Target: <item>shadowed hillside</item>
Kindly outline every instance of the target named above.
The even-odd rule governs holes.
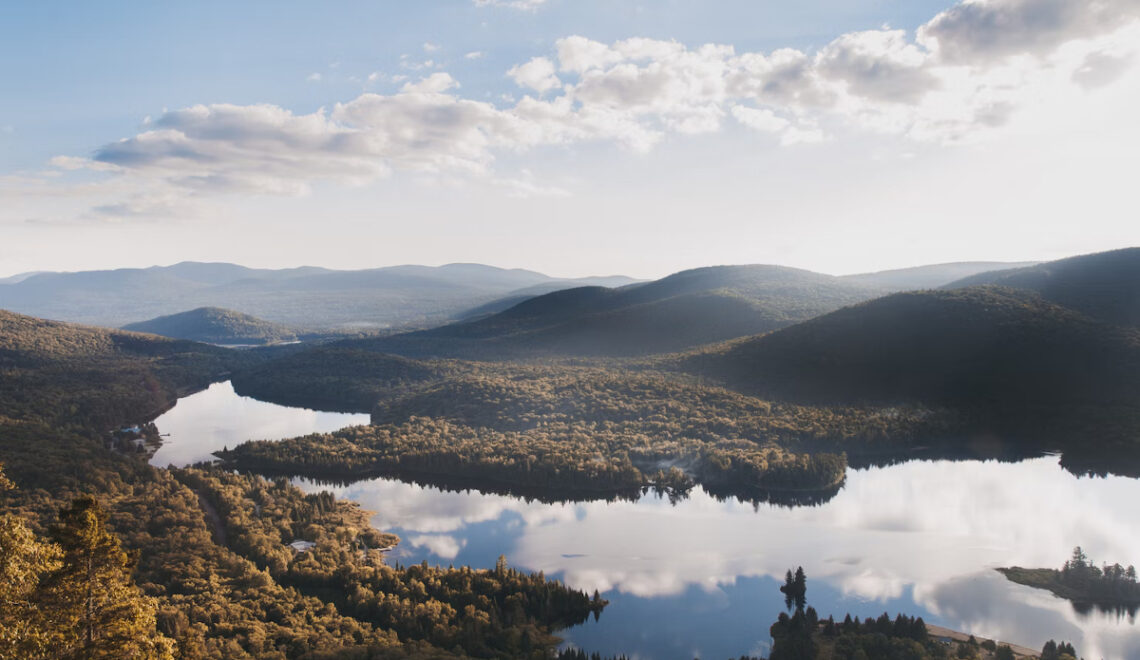
[[[1140,326],[1140,247],[1079,256],[1018,269],[980,274],[951,283],[946,288],[958,288],[980,285],[996,285],[1034,291],[1047,300],[1107,322],[1136,327]]]
[[[475,357],[522,357],[542,355],[627,356],[674,351],[697,345],[776,329],[877,295],[880,290],[812,272],[775,266],[718,266],[684,271],[653,282],[614,289],[587,287],[560,291],[526,300],[505,311],[464,323],[362,342],[372,349],[418,356]]]
[[[867,402],[923,401],[989,405],[1140,404],[1140,333],[1109,326],[1026,293],[1007,289],[973,288],[963,290],[896,294],[844,309],[772,334],[739,342],[720,351],[693,356],[684,360],[690,369],[723,378],[739,386],[787,399],[822,401]]]
[[[217,344],[261,344],[296,340],[296,334],[285,326],[268,322],[240,312],[213,307],[204,307],[193,310],[124,326],[125,330],[148,333],[168,337]]]
[[[11,418],[30,418],[80,424],[89,428],[104,429],[116,424],[141,421],[168,406],[181,394],[206,385],[228,371],[236,360],[257,359],[252,356],[240,356],[229,350],[200,344],[122,331],[113,331],[56,322],[0,311],[0,410]]]

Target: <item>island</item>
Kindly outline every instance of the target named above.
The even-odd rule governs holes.
[[[1131,565],[1124,567],[1118,563],[1097,567],[1078,545],[1074,550],[1072,556],[1060,569],[1011,567],[996,569],[1011,581],[1031,587],[1048,590],[1057,596],[1071,601],[1076,609],[1083,612],[1095,607],[1104,611],[1125,611],[1133,615],[1140,607],[1140,585],[1137,581],[1136,569]]]

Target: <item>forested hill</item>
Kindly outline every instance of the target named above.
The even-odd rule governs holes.
[[[1018,269],[978,274],[949,284],[946,288],[958,288],[981,285],[997,285],[1033,291],[1050,301],[1107,322],[1140,328],[1140,247],[1117,250],[1074,257]]]
[[[682,358],[686,369],[728,381],[736,386],[783,399],[854,403],[920,401],[1002,409],[1084,405],[1140,407],[1140,333],[1106,324],[1041,299],[1034,294],[1008,289],[982,287],[957,290],[900,293],[850,307],[772,334],[737,342],[724,348]]]
[[[473,357],[508,357],[542,355],[627,356],[666,352],[776,329],[879,295],[882,290],[803,270],[764,265],[710,267],[680,272],[657,281],[618,288],[584,287],[556,292],[526,300],[509,309],[485,318],[376,340],[362,340],[371,348],[414,356]]]
[[[1037,265],[1038,262],[955,262],[881,271],[843,276],[844,280],[865,285],[881,287],[892,292],[938,288],[955,281],[984,273],[989,274],[994,272]]]
[[[179,393],[204,386],[233,367],[233,361],[257,359],[253,356],[240,356],[229,350],[200,344],[123,331],[115,331],[44,320],[0,310],[0,415],[16,419],[32,419],[65,423],[98,430],[117,424],[139,421],[171,404]]]
[[[459,263],[435,267],[410,265],[358,270],[336,270],[308,267],[273,270],[249,268],[235,264],[185,262],[169,266],[66,273],[38,273],[16,281],[0,281],[0,308],[45,318],[115,327],[204,306],[232,309],[273,322],[306,329],[379,328],[409,325],[417,327],[441,323],[470,308],[518,293],[535,295],[559,289],[585,285],[619,286],[635,281],[622,276],[563,279],[528,270]]]
[[[263,344],[294,340],[298,337],[290,328],[235,311],[213,307],[204,307],[124,326],[125,330],[154,334],[171,338],[184,339],[215,344]]]

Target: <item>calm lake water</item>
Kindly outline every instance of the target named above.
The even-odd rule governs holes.
[[[1140,481],[1121,477],[1079,479],[1061,469],[1056,458],[1044,457],[1014,463],[926,461],[849,472],[847,483],[837,496],[822,506],[791,508],[716,500],[698,489],[677,505],[651,494],[636,502],[543,504],[505,495],[445,491],[389,479],[375,479],[334,487],[298,478],[295,482],[307,491],[327,490],[376,512],[374,526],[399,534],[403,542],[390,554],[391,560],[491,567],[501,553],[516,567],[541,571],[591,593],[596,588],[611,602],[599,619],[561,633],[568,643],[609,654],[623,653],[644,659],[723,658],[767,651],[768,627],[784,606],[778,586],[786,569],[802,565],[808,577],[808,601],[823,617],[904,612],[952,628],[1037,648],[1049,637],[1073,641],[1084,658],[1140,659],[1140,627],[1133,618],[1102,613],[1078,614],[1069,603],[1046,592],[1010,583],[992,569],[999,566],[1059,566],[1078,543],[1097,561],[1140,563]],[[224,444],[233,445],[245,438],[282,438],[366,421],[367,415],[331,415],[286,408],[236,396],[226,384],[185,398],[155,424],[175,440],[156,454],[155,464],[192,462]],[[182,408],[176,427],[164,420]]]
[[[280,406],[237,395],[229,381],[213,384],[207,389],[180,399],[175,406],[153,421],[163,436],[163,444],[149,461],[151,465],[165,467],[169,465],[182,466],[214,459],[213,452],[254,439],[282,439],[317,432],[329,432],[348,426],[370,423],[370,415],[335,413]]]

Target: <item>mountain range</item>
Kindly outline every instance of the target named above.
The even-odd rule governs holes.
[[[496,358],[547,355],[604,356],[632,356],[675,351],[703,344],[774,330],[897,290],[942,285],[964,274],[1004,264],[976,262],[969,264],[946,264],[855,276],[836,277],[793,268],[768,265],[714,266],[683,271],[655,281],[616,288],[578,287],[524,299],[500,311],[485,305],[475,318],[431,329],[362,341],[374,349],[415,356]]]
[[[521,269],[505,269],[475,264],[452,264],[436,267],[411,265],[362,270],[335,270],[307,267],[274,270],[249,268],[233,264],[185,262],[171,266],[68,273],[40,273],[0,282],[0,308],[44,318],[114,327],[202,307],[220,307],[251,315],[273,322],[306,329],[357,329],[439,324],[466,310],[524,290],[531,295],[574,286],[590,285],[619,286],[637,281],[623,276],[563,279]]]

